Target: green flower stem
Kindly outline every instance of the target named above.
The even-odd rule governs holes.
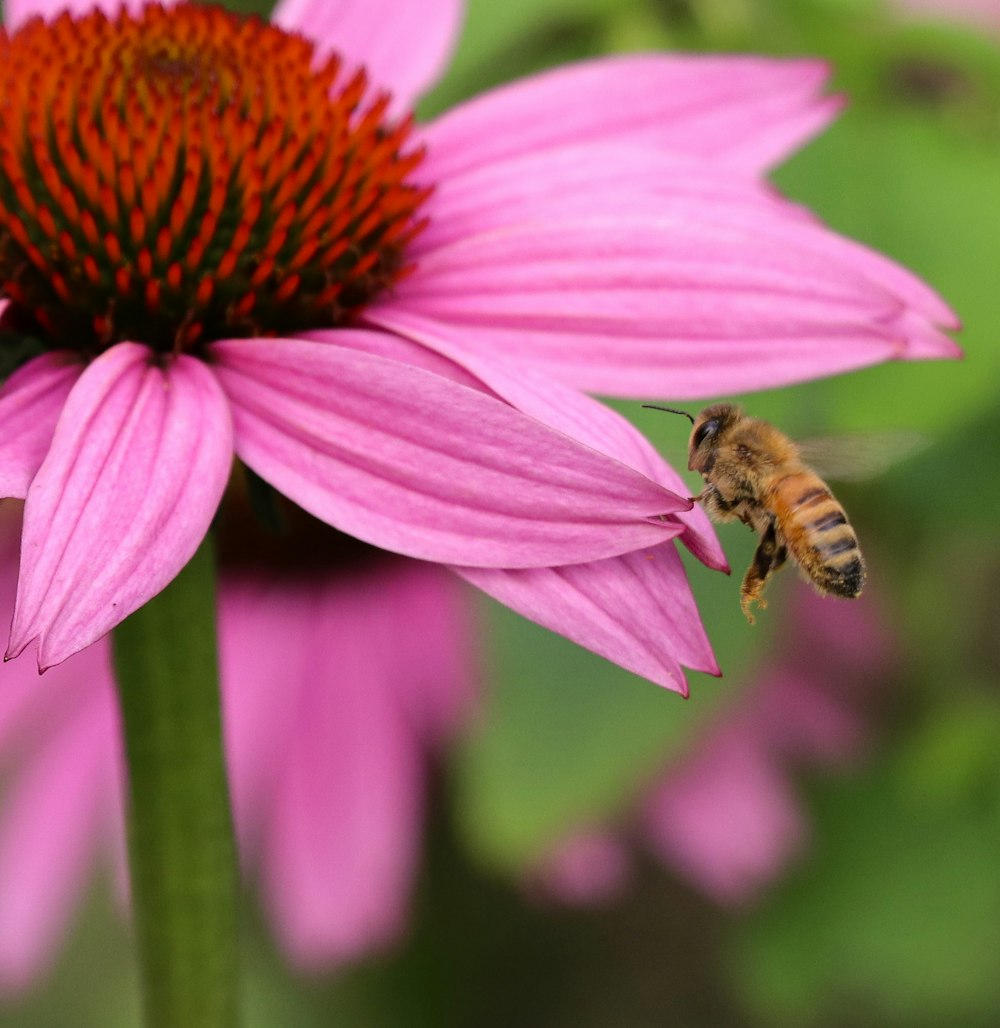
[[[238,1022],[237,941],[237,867],[222,744],[215,623],[214,551],[209,537],[182,573],[159,595],[125,621],[114,633],[114,654],[122,714],[129,787],[128,830],[133,905],[147,1028],[234,1028]]]

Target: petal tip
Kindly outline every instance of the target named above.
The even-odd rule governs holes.
[[[823,85],[833,77],[835,70],[834,64],[831,60],[818,57],[812,57],[808,56],[790,60],[789,64],[799,69],[818,87]]]
[[[3,661],[5,664],[15,659],[21,655],[31,641],[30,638],[19,639],[12,637],[4,654]]]
[[[718,571],[730,577],[732,570],[731,565],[721,552],[717,555],[713,554],[705,554],[700,558],[705,565],[711,570]]]

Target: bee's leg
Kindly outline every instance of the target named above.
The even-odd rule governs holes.
[[[767,603],[762,594],[768,578],[784,564],[787,558],[787,550],[783,542],[779,542],[774,521],[772,520],[762,535],[760,542],[745,576],[741,588],[741,608],[750,624],[754,624],[755,619],[751,609],[755,603],[762,609],[766,607]]]
[[[746,515],[741,508],[746,501],[742,499],[730,500],[725,499],[714,484],[706,484],[703,490],[696,496],[690,498],[692,502],[700,502],[704,511],[713,521],[722,522],[732,520],[738,517],[742,520],[746,520]]]

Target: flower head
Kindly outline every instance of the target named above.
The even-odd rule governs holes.
[[[417,213],[429,190],[413,182],[423,152],[409,141],[411,122],[388,118],[389,93],[371,91],[364,70],[346,70],[335,54],[315,62],[312,43],[254,18],[241,18],[218,7],[183,4],[169,10],[153,3],[137,13],[61,15],[50,23],[35,18],[2,42],[0,135],[4,138],[0,238],[0,279],[22,325],[35,326],[51,348],[68,348],[92,358],[119,342],[140,341],[160,355],[199,353],[201,343],[228,337],[272,336],[321,325],[349,324],[366,302],[402,277],[407,246],[423,224]]]
[[[929,288],[889,261],[833,234],[762,186],[759,175],[832,117],[840,102],[819,95],[826,71],[815,62],[736,57],[631,56],[583,63],[494,91],[420,127],[405,112],[439,71],[461,17],[458,0],[396,0],[388,14],[375,4],[282,0],[270,25],[213,8],[130,4],[110,15],[83,3],[56,15],[47,0],[22,0],[8,9],[0,165],[0,290],[11,374],[0,392],[0,493],[26,499],[19,583],[8,658],[37,641],[39,667],[50,667],[101,636],[166,585],[190,557],[213,520],[236,457],[275,489],[333,528],[388,551],[447,565],[505,603],[650,678],[684,690],[683,666],[717,671],[674,549],[677,538],[714,568],[726,561],[683,482],[624,419],[578,391],[684,397],[781,384],[895,357],[950,356],[953,315]]]
[[[507,604],[652,679],[683,689],[683,666],[717,671],[674,546],[678,539],[711,566],[725,565],[719,546],[680,478],[624,419],[579,391],[688,398],[793,382],[889,359],[952,356],[954,316],[932,291],[895,264],[831,233],[762,184],[762,174],[829,121],[841,104],[821,93],[827,70],[815,62],[648,54],[585,62],[500,88],[420,127],[406,113],[441,70],[461,19],[460,0],[280,0],[270,26],[213,9],[55,0],[10,0],[5,7],[0,194],[0,295],[2,302],[0,494],[26,499],[10,656],[36,642],[42,668],[72,658],[40,684],[18,663],[4,670],[0,739],[23,763],[8,794],[0,866],[0,956],[7,981],[22,980],[55,940],[95,847],[119,838],[117,738],[104,633],[165,586],[194,551],[216,514],[236,457],[295,504],[343,533],[390,552],[448,566]],[[313,965],[393,932],[412,857],[420,751],[447,724],[459,675],[398,679],[459,647],[438,569],[417,564],[344,583],[286,568],[274,581],[241,573],[222,579],[220,628],[230,767],[244,856],[261,869],[285,941],[302,962]],[[357,660],[332,689],[316,648],[334,639],[344,654],[400,603],[422,614],[377,652],[379,680]],[[351,756],[385,763],[377,776],[339,757],[323,734],[353,724],[380,735]],[[365,852],[329,851],[333,815],[358,825]],[[317,785],[353,777],[370,791],[332,801]],[[357,917],[323,918],[323,904],[357,899]],[[374,892],[353,888],[349,872],[363,867]],[[365,929],[353,941],[335,928],[354,921]]]

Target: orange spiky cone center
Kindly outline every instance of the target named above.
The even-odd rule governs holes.
[[[0,294],[10,301],[8,312],[52,345],[94,354],[123,339],[144,342],[163,352],[190,351],[213,339],[284,333],[350,323],[368,301],[407,271],[406,247],[423,224],[417,211],[430,190],[411,181],[423,152],[407,147],[411,121],[388,118],[388,94],[370,95],[364,71],[345,73],[338,57],[318,61],[310,42],[254,18],[242,18],[217,7],[180,4],[174,7],[148,6],[138,14],[61,16],[50,24],[34,18],[9,36],[0,32]]]

